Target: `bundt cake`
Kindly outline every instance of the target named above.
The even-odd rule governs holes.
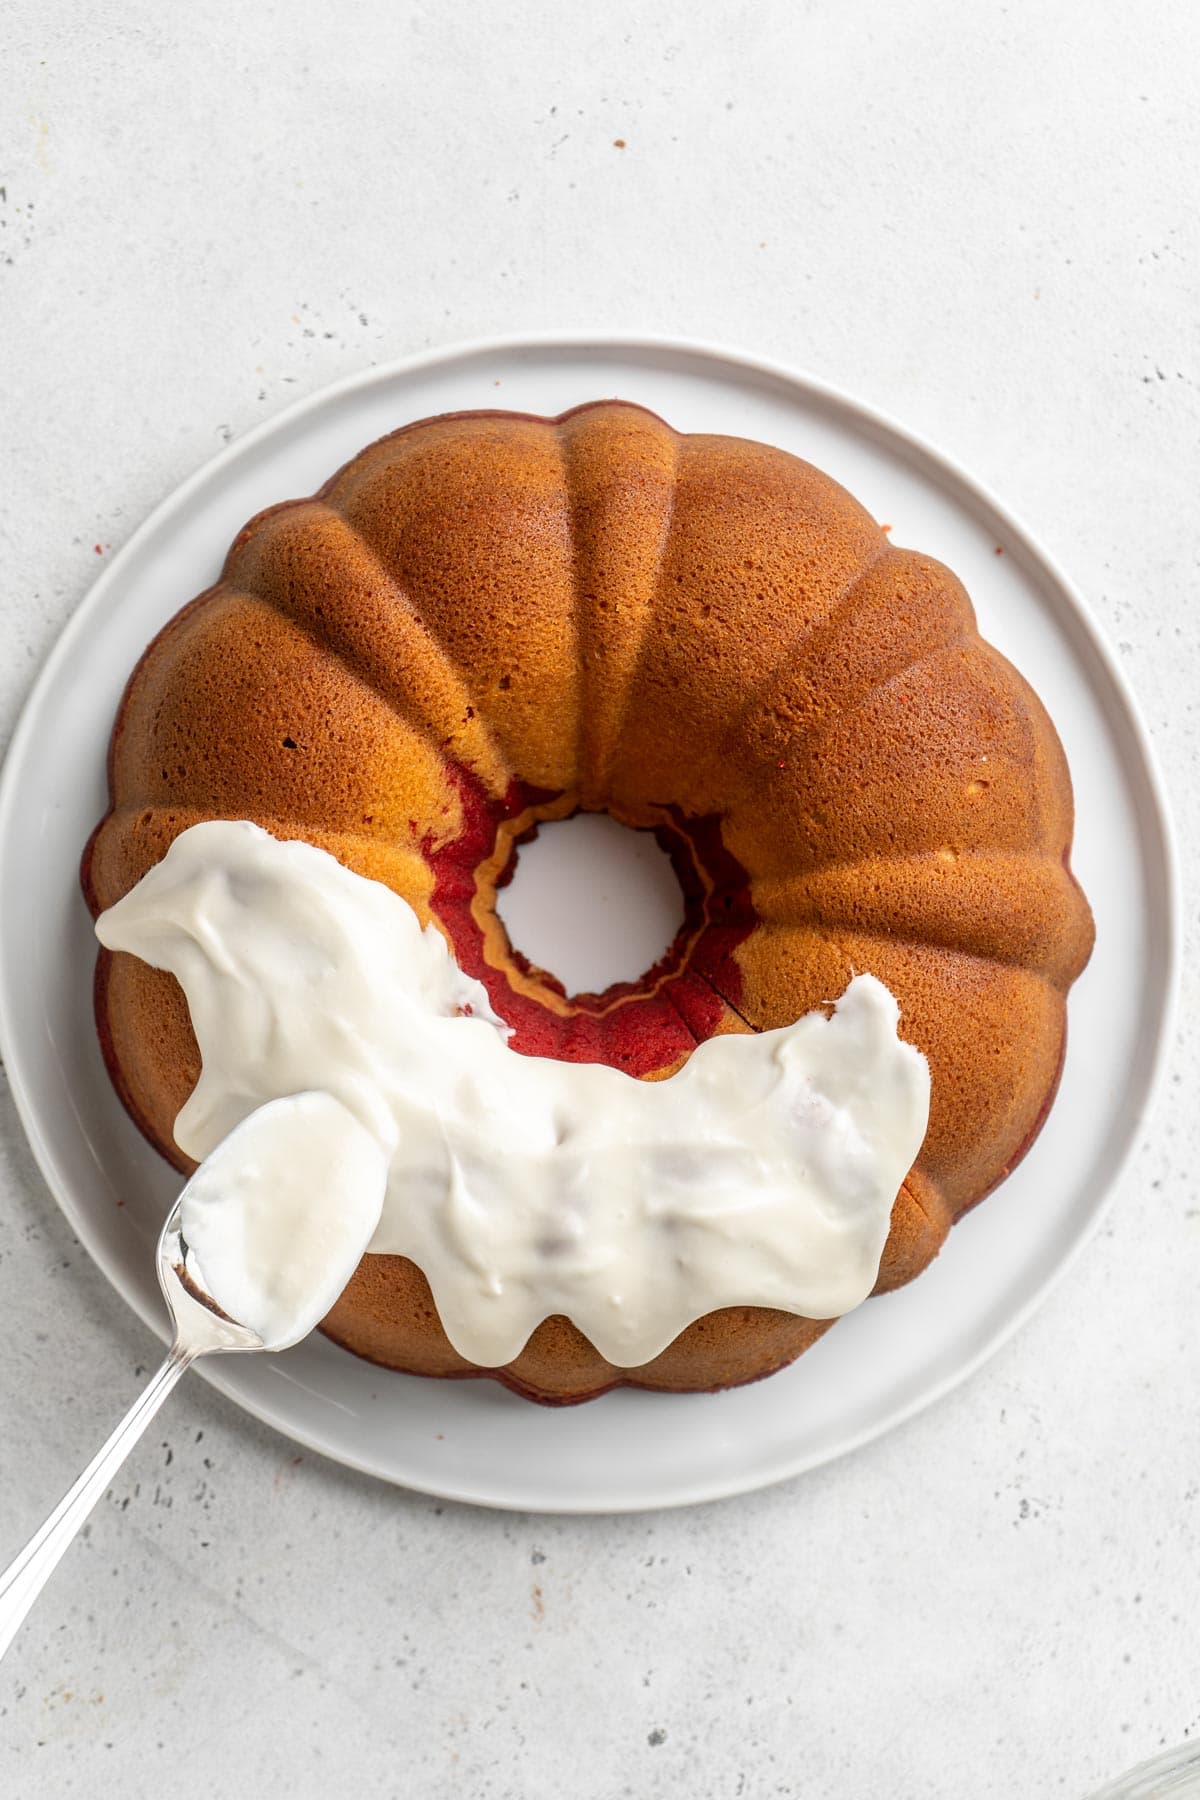
[[[1070,778],[1055,730],[1030,686],[979,634],[962,584],[931,557],[899,548],[836,481],[784,451],[729,437],[681,434],[633,404],[600,401],[551,420],[498,411],[449,415],[415,423],[365,449],[312,498],[272,507],[238,534],[217,584],[175,615],[132,673],[110,743],[111,806],[84,853],[83,887],[94,914],[123,896],[186,827],[207,818],[251,819],[279,838],[303,838],[393,889],[445,933],[462,968],[483,981],[518,1050],[663,1077],[711,1034],[770,1029],[830,1004],[857,972],[877,975],[900,1001],[902,1035],[926,1054],[933,1079],[928,1136],[896,1202],[877,1287],[894,1289],[929,1264],[953,1221],[1012,1170],[1039,1131],[1060,1077],[1067,991],[1091,952],[1091,913],[1068,867],[1073,818]],[[323,1327],[342,1346],[394,1369],[437,1375],[490,1374],[539,1401],[579,1401],[621,1382],[679,1391],[750,1381],[792,1361],[827,1325],[779,1311],[736,1306],[700,1318],[649,1364],[617,1369],[563,1316],[546,1319],[507,1367],[481,1372],[450,1348],[420,1270],[401,1257],[367,1255]],[[521,844],[541,822],[593,810],[654,834],[674,861],[686,920],[667,956],[638,982],[575,996],[511,948],[494,906]],[[183,994],[170,977],[127,955],[102,953],[97,967],[96,1018],[111,1079],[142,1132],[180,1168],[171,1128],[199,1073]]]

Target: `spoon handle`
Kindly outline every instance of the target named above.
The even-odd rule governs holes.
[[[165,1361],[99,1452],[30,1541],[0,1577],[0,1658],[6,1652],[27,1614],[68,1547],[115,1474],[196,1354],[176,1339]]]

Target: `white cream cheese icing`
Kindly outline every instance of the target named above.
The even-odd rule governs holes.
[[[310,1090],[330,1094],[374,1136],[390,1166],[379,1223],[360,1234],[364,1250],[408,1255],[427,1276],[446,1334],[459,1353],[483,1367],[510,1362],[545,1316],[565,1313],[612,1364],[632,1367],[651,1359],[694,1319],[720,1307],[751,1303],[824,1319],[850,1311],[873,1288],[897,1190],[919,1151],[928,1119],[929,1071],[923,1055],[897,1037],[898,1003],[873,976],[854,977],[828,1017],[816,1012],[781,1030],[708,1039],[672,1078],[648,1084],[601,1064],[568,1064],[514,1053],[480,983],[460,972],[436,927],[424,928],[404,900],[302,841],[282,843],[247,821],[193,825],[128,895],[97,919],[100,942],[174,973],[186,993],[203,1071],[174,1128],[181,1149],[200,1160],[261,1105]]]

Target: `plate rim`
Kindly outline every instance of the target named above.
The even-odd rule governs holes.
[[[19,776],[34,738],[42,697],[145,540],[159,532],[206,484],[277,435],[286,435],[322,409],[363,391],[443,366],[486,356],[561,351],[643,355],[650,363],[676,358],[780,384],[914,457],[1019,550],[1027,568],[1054,590],[1074,631],[1104,671],[1138,760],[1150,807],[1142,822],[1140,862],[1149,868],[1147,827],[1161,868],[1164,936],[1157,944],[1160,994],[1128,1138],[1086,1217],[1064,1250],[991,1334],[950,1370],[878,1417],[816,1453],[801,1454],[747,1480],[731,1477],[694,1480],[666,1496],[633,1493],[599,1503],[562,1498],[547,1506],[534,1496],[494,1496],[460,1481],[414,1480],[367,1456],[335,1449],[259,1396],[250,1397],[223,1378],[220,1360],[199,1365],[201,1375],[245,1411],[318,1455],[412,1492],[502,1510],[568,1515],[632,1513],[705,1503],[759,1490],[839,1459],[892,1431],[967,1381],[1019,1331],[1071,1268],[1106,1217],[1162,1092],[1180,999],[1182,912],[1180,857],[1169,796],[1153,740],[1125,671],[1079,589],[1018,515],[955,458],[889,414],[825,379],[796,366],[713,340],[663,334],[572,329],[461,338],[359,369],[315,389],[254,426],[205,460],[152,507],[85,592],[49,649],[20,707],[0,773],[0,849],[7,840],[18,805]],[[127,1291],[120,1265],[59,1178],[53,1148],[41,1128],[17,1043],[8,991],[8,957],[0,940],[0,1046],[15,1110],[43,1179],[70,1228],[121,1299],[160,1340],[166,1341],[165,1320]]]

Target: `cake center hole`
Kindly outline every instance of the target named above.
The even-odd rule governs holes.
[[[616,983],[636,981],[659,961],[674,941],[684,921],[683,895],[669,858],[650,831],[628,829],[604,814],[580,813],[566,820],[540,824],[536,838],[519,848],[512,881],[498,892],[497,910],[514,948],[562,982],[567,994],[601,993]]]

